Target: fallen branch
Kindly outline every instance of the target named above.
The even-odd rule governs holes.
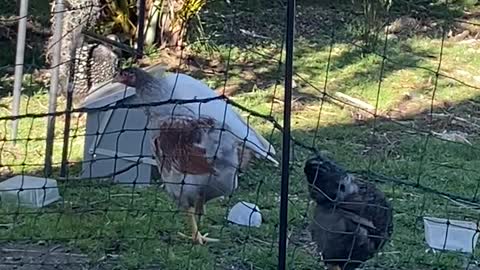
[[[441,140],[456,142],[465,143],[469,145],[473,145],[472,144],[467,138],[467,136],[465,133],[461,132],[453,131],[451,132],[445,131],[441,133],[433,131],[431,131],[431,134],[437,137],[443,139]]]
[[[350,104],[365,110],[369,111],[370,113],[374,113],[375,111],[375,107],[359,99],[352,97],[340,92],[335,92],[334,95],[341,99],[343,99],[349,102]]]
[[[473,123],[463,118],[454,116],[453,119],[457,121],[462,122],[478,129],[480,129],[480,125],[479,125],[475,123]]]

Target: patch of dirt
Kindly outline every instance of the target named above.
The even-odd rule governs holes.
[[[413,121],[416,126],[423,129],[425,128],[437,132],[442,132],[446,131],[453,132],[459,132],[467,134],[477,134],[480,130],[480,114],[475,107],[475,101],[468,101],[457,104],[447,101],[433,101],[434,112],[430,115],[430,106],[431,100],[417,96],[407,94],[394,108],[386,112],[386,116],[391,119],[402,121]]]
[[[16,269],[20,270],[49,269],[84,269],[89,263],[88,255],[72,252],[60,246],[50,246],[26,244],[6,244],[0,246],[0,269]]]
[[[442,30],[441,26],[436,21],[429,19],[419,19],[408,16],[401,16],[385,27],[385,31],[392,37],[410,37],[416,35],[424,35],[432,37],[438,36],[442,34]]]
[[[5,243],[0,245],[0,270],[59,270],[66,269],[73,270],[94,269],[96,270],[111,269],[112,265],[105,260],[98,263],[92,263],[87,255],[76,251],[70,250],[60,245],[47,245],[40,243],[35,244],[21,243]]]
[[[165,66],[169,68],[175,68],[179,66],[179,59],[184,58],[181,51],[177,51],[170,49],[167,48],[158,52],[158,56],[156,53],[155,57],[145,57],[139,60],[138,63],[140,67],[145,67],[153,65],[160,64]]]
[[[410,37],[416,35],[422,35],[430,37],[440,37],[443,33],[442,25],[438,19],[426,18],[419,19],[408,16],[401,16],[385,27],[385,31],[389,33],[390,37],[394,38],[402,36]],[[447,32],[447,36],[450,40],[458,42],[466,40],[480,40],[480,14],[465,12],[464,16],[457,19],[450,25],[448,27]]]
[[[412,120],[419,117],[424,117],[423,113],[424,114],[429,111],[430,105],[432,101],[430,99],[426,99],[423,95],[413,95],[409,93],[404,95],[402,99],[391,109],[384,113],[386,117],[397,120]],[[434,107],[439,110],[446,109],[450,108],[453,105],[448,102],[444,101],[434,101],[433,104]]]

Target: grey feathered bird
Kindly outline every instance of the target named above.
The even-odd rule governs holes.
[[[195,215],[203,215],[205,203],[215,198],[232,194],[238,185],[238,172],[241,168],[245,168],[252,155],[267,159],[276,164],[279,163],[270,156],[275,154],[273,147],[260,135],[253,129],[223,100],[219,99],[205,103],[200,102],[180,104],[167,103],[163,105],[145,108],[146,113],[149,117],[150,129],[154,129],[152,137],[152,151],[156,159],[158,168],[166,190],[174,199],[180,209],[187,211],[189,222],[192,228],[192,240],[196,243],[202,244],[208,241],[219,241],[216,239],[208,238],[199,232]],[[129,68],[119,72],[114,80],[135,88],[141,103],[161,102],[173,99],[184,99],[191,100],[195,97],[199,99],[218,96],[215,92],[203,83],[187,75],[181,74],[174,74],[158,78],[154,77],[145,71],[137,68]]]
[[[120,51],[111,46],[98,43],[87,43],[76,50],[75,62],[73,75],[73,79],[71,83],[73,87],[73,101],[77,104],[81,102],[90,94],[91,94],[92,86],[105,82],[113,78],[118,69],[119,61]],[[115,35],[111,34],[106,37],[110,39],[119,42],[119,38]],[[62,94],[67,95],[64,91]]]
[[[322,254],[325,263],[329,270],[352,270],[357,268],[381,249],[391,236],[393,232],[393,210],[383,193],[372,184],[362,181],[358,178],[348,173],[341,167],[332,161],[321,156],[317,156],[306,161],[304,169],[309,185],[310,196],[317,203],[314,213],[314,218],[310,225],[312,240],[317,243],[317,248]]]

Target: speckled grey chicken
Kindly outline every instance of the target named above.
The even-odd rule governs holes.
[[[202,244],[209,241],[217,241],[217,239],[208,238],[199,232],[195,215],[203,215],[205,203],[213,199],[232,194],[238,185],[238,174],[240,169],[245,169],[252,157],[266,159],[277,165],[277,161],[272,156],[276,154],[273,146],[251,127],[241,117],[231,106],[221,99],[217,99],[206,102],[196,102],[180,104],[168,103],[152,107],[145,107],[145,111],[149,119],[149,128],[154,130],[152,134],[152,148],[166,191],[172,196],[179,208],[187,212],[189,223],[192,229],[192,239],[195,243]],[[202,82],[184,74],[172,74],[161,77],[155,77],[140,68],[129,68],[119,72],[114,80],[135,88],[142,105],[154,102],[166,102],[172,99],[190,100],[195,99],[216,98],[217,94],[210,88]]]
[[[90,94],[91,94],[92,86],[99,84],[112,79],[116,72],[118,67],[120,51],[115,49],[110,46],[98,43],[87,43],[76,50],[75,61],[72,84],[73,90],[72,89],[74,103],[79,104]],[[107,38],[117,41],[120,41],[116,35],[108,35]],[[67,95],[64,91],[62,94]]]
[[[374,256],[385,244],[393,233],[393,209],[383,193],[372,184],[364,181],[353,175],[348,173],[341,167],[330,160],[319,155],[308,160],[305,165],[304,169],[309,185],[310,196],[316,203],[313,220],[309,226],[313,241],[317,244],[317,250],[321,252],[323,259],[329,270],[352,270],[357,268],[366,261]]]

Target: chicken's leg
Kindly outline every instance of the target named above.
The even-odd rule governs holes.
[[[198,229],[194,208],[190,208],[187,214],[188,223],[189,223],[192,229],[192,234],[191,239],[192,239],[195,244],[199,244],[203,245],[207,242],[218,242],[219,240],[220,239],[209,238],[207,237],[208,233],[204,235],[201,234]],[[184,234],[179,232],[179,235],[186,238],[190,238]]]

